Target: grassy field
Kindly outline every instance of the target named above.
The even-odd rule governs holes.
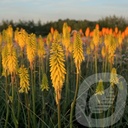
[[[61,128],[78,128],[85,127],[78,123],[75,117],[75,105],[77,98],[79,88],[81,84],[88,76],[99,73],[107,72],[111,73],[113,71],[118,74],[124,77],[128,83],[128,27],[123,31],[118,30],[118,26],[113,30],[110,28],[104,28],[100,29],[98,23],[92,32],[88,27],[83,33],[81,29],[78,31],[72,31],[70,26],[68,26],[65,22],[62,29],[62,33],[57,33],[59,32],[52,27],[46,38],[40,37],[42,36],[37,37],[34,33],[29,34],[22,28],[18,29],[18,28],[14,31],[10,25],[6,30],[3,30],[0,34],[0,116],[0,128]],[[111,85],[115,90],[117,89],[116,85],[119,81],[118,78],[114,77],[110,85],[103,82],[102,84],[96,83],[93,87],[90,96],[93,94],[101,95],[104,93],[104,89]],[[127,100],[124,114],[118,122],[110,127],[117,128],[124,128],[128,126],[128,102]],[[110,114],[113,112],[109,109],[108,113]],[[118,95],[115,93],[116,97]]]

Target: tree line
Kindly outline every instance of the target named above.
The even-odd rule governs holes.
[[[2,20],[0,24],[0,31],[2,31],[2,30],[7,28],[9,24],[10,25],[13,25],[11,26],[15,29],[14,30],[17,28],[23,28],[29,33],[35,33],[37,35],[47,36],[50,31],[51,27],[53,27],[53,28],[58,30],[61,34],[62,30],[62,27],[64,23],[64,22],[68,22],[67,23],[72,29],[73,30],[77,30],[82,29],[84,33],[87,27],[91,28],[90,29],[90,30],[94,29],[95,25],[98,23],[100,27],[101,30],[104,27],[113,28],[113,30],[116,26],[117,27],[121,30],[123,31],[128,25],[128,20],[126,20],[126,19],[122,17],[118,17],[114,15],[115,16],[110,16],[103,18],[102,18],[97,21],[81,20],[70,19],[66,19],[64,20],[60,19],[57,21],[53,21],[55,22],[51,21],[46,23],[42,23],[40,20],[36,23],[32,20],[26,21],[20,20],[17,22],[13,22],[13,20]]]

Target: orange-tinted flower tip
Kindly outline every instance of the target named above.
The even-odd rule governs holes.
[[[95,28],[98,29],[99,29],[99,24],[96,24]]]

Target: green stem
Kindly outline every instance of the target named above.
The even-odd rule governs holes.
[[[65,109],[67,108],[67,104],[69,104],[69,71],[68,58],[67,60],[67,64],[66,68],[67,66],[66,72],[67,70],[66,77],[66,82],[65,95],[65,104],[63,109],[65,113]]]
[[[35,110],[35,92],[34,79],[33,72],[31,68],[31,77],[32,91],[32,102],[33,116],[33,124],[34,126],[32,127],[36,128],[36,123]]]
[[[17,119],[15,115],[14,106],[15,105],[14,102],[14,84],[12,84],[12,114],[15,127],[16,128],[18,128],[18,123]]]
[[[8,119],[9,115],[9,104],[7,102],[7,107],[6,114],[6,118],[4,128],[7,128]]]
[[[74,127],[73,126],[73,122],[72,121],[74,108],[76,101],[77,96],[79,87],[79,83],[78,85],[79,81],[79,73],[77,72],[76,78],[77,76],[76,81],[76,88],[74,98],[72,103],[71,104],[70,117],[70,128]]]
[[[107,56],[105,59],[105,73],[107,70]]]
[[[105,70],[105,62],[103,57],[102,68],[103,73]]]
[[[58,115],[58,128],[61,128],[61,118],[60,113],[61,115],[60,108],[60,100],[59,100],[57,105]]]
[[[49,58],[50,54],[49,56],[50,52],[50,46],[47,45],[47,50],[48,50],[44,61],[45,63],[44,62],[44,67],[46,74],[48,71],[48,66]]]
[[[90,58],[88,54],[87,61],[86,68],[88,69],[89,62]]]
[[[95,73],[97,73],[97,55],[95,53]]]
[[[2,73],[2,58],[0,53],[0,77]]]
[[[95,80],[96,80],[95,82],[97,82],[98,79],[97,78],[97,49],[95,52],[95,72],[96,76]],[[97,122],[96,120],[96,124],[97,126]],[[95,114],[95,116],[96,116],[96,115]]]
[[[20,96],[18,92],[17,96],[18,94],[18,107],[17,111],[18,109],[17,116],[17,120],[19,120],[20,114],[21,107],[20,109],[21,105],[20,107]]]
[[[45,99],[44,92],[43,90],[42,97],[42,102],[43,106],[42,111],[42,120],[46,119],[45,118],[45,115],[44,117],[45,113],[45,101],[44,97]],[[44,122],[42,122],[42,127],[44,127]]]
[[[12,103],[12,110],[11,108],[12,112],[12,115],[15,127],[16,128],[18,128],[18,123],[17,119],[15,115],[14,109],[14,105]]]
[[[95,53],[95,68],[96,78],[96,82],[97,80],[97,53]]]
[[[41,83],[41,61],[39,57],[39,86]]]
[[[29,103],[28,94],[25,94],[25,101],[27,110],[27,114],[28,126],[27,128],[30,128],[30,112]]]
[[[5,88],[6,100],[6,106],[7,104],[6,113],[6,118],[4,128],[7,128],[8,119],[9,115],[9,108],[8,95],[8,85],[7,76],[6,78],[6,82],[5,80],[6,84]]]

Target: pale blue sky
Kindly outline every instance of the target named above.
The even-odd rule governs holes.
[[[113,15],[125,17],[127,20],[128,18],[128,0],[0,0],[0,21],[3,20],[9,20],[18,21],[19,19],[27,21],[28,20],[33,20],[36,22],[40,20],[44,23],[48,21],[56,21],[59,19],[65,19],[69,18],[70,19],[83,20],[85,19],[93,21],[96,20],[100,19],[103,17]]]

